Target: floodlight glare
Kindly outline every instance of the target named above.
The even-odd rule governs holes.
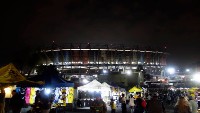
[[[169,74],[174,74],[175,73],[175,69],[173,68],[168,68],[167,71]]]
[[[126,73],[127,75],[131,75],[132,73],[132,71],[131,70],[127,70]]]
[[[103,73],[106,74],[107,72],[107,70],[103,70]]]
[[[200,73],[195,73],[193,76],[193,80],[199,82],[200,82]]]
[[[190,72],[190,69],[186,69],[186,72]]]
[[[46,90],[45,88],[45,94],[48,94],[46,95],[50,94],[51,91],[48,87]]]

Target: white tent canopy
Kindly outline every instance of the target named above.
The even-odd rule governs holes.
[[[109,85],[106,83],[102,84],[96,80],[94,80],[85,85],[81,86],[76,89],[81,90],[88,90],[92,91],[92,90],[96,91],[100,91],[105,90],[110,91],[111,90]]]
[[[103,82],[102,85],[109,88],[111,87],[113,87],[105,82]]]

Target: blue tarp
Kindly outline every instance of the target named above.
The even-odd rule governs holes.
[[[36,75],[35,77],[31,78],[30,79],[30,80],[35,81],[43,81],[46,83],[43,85],[39,87],[74,87],[74,83],[69,81],[67,81],[57,75]]]

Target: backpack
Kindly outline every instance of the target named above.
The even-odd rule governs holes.
[[[146,108],[146,104],[147,104],[145,100],[143,98],[141,105],[142,103],[142,106],[145,110]]]

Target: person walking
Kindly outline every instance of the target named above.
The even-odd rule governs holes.
[[[126,105],[126,101],[125,94],[122,94],[121,101],[121,103],[122,113],[126,113],[127,112]]]
[[[178,100],[176,104],[174,109],[174,113],[192,113],[190,108],[189,103],[185,98],[184,95],[180,95]]]
[[[116,111],[116,104],[114,100],[115,99],[111,99],[110,105],[111,107],[111,113],[115,113]]]
[[[131,113],[133,113],[134,107],[135,105],[133,95],[131,93],[129,101],[129,105],[131,110]]]
[[[198,107],[197,102],[193,99],[195,98],[191,96],[187,97],[189,98],[189,102],[190,108],[192,112],[193,113],[198,113]]]

